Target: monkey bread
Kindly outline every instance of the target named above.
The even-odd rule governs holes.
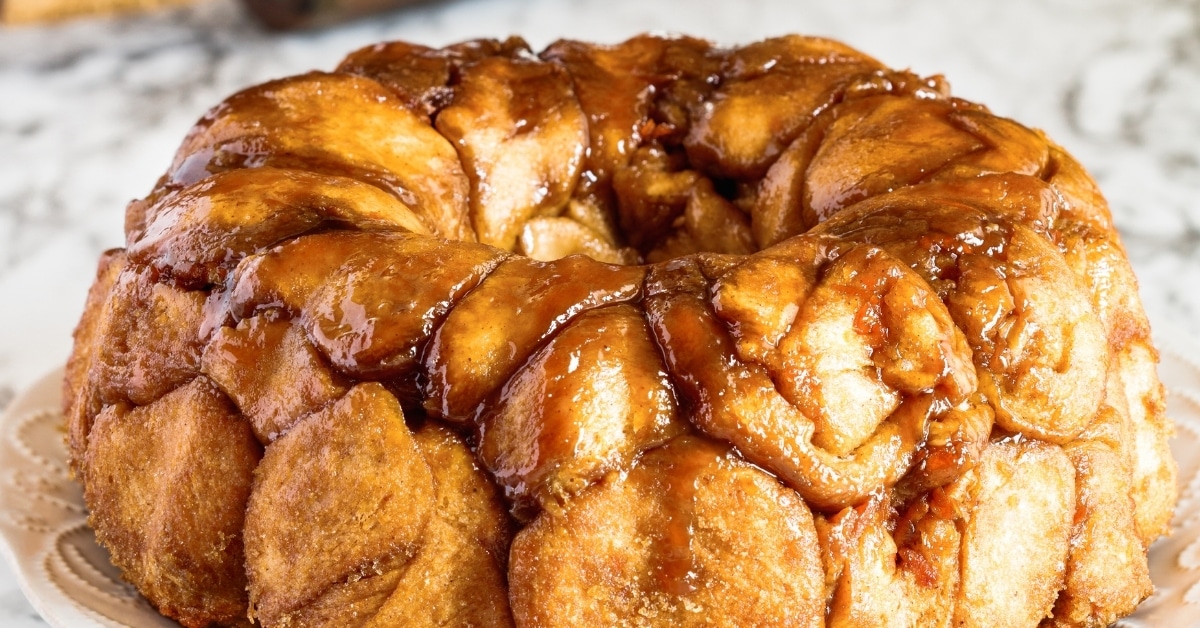
[[[1043,134],[950,95],[946,81],[894,70],[836,41],[791,35],[733,48],[686,37],[640,36],[613,46],[562,40],[535,54],[521,39],[472,41],[437,49],[393,41],[354,52],[336,68],[252,86],[214,107],[195,125],[151,193],[126,208],[126,246],[103,254],[67,366],[64,401],[72,471],[83,485],[92,527],[122,573],[159,611],[187,626],[830,626],[1108,626],[1152,593],[1146,548],[1168,529],[1177,491],[1155,354],[1133,276],[1104,199],[1081,165]]]

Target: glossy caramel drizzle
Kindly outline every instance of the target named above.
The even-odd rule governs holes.
[[[1030,305],[1019,298],[988,301],[996,286],[1020,296],[1026,290],[1012,281],[1023,261],[1009,254],[1016,220],[1042,227],[1055,216],[1010,200],[1050,198],[1035,191],[1050,154],[994,142],[1000,134],[1034,145],[1042,141],[970,104],[946,97],[943,85],[884,70],[875,61],[831,42],[790,37],[727,51],[697,40],[642,37],[611,48],[560,43],[535,60],[519,41],[466,43],[440,51],[396,44],[352,55],[339,73],[285,79],[238,94],[203,118],[181,149],[172,173],[149,201],[131,206],[130,259],[184,285],[215,282],[204,330],[235,323],[257,312],[281,310],[296,321],[334,369],[348,378],[390,381],[407,406],[460,426],[483,420],[479,409],[543,346],[582,312],[622,302],[649,308],[649,324],[675,385],[682,385],[698,430],[733,442],[759,464],[778,473],[820,508],[843,507],[896,480],[923,439],[923,424],[963,401],[976,385],[972,366],[1023,376],[1034,364],[1013,358],[1000,337],[1022,332],[1012,320]],[[734,332],[778,306],[716,318],[711,289],[754,258],[688,255],[744,251],[784,239],[759,253],[800,270],[803,295],[827,282],[856,308],[844,333],[857,337],[837,363],[804,343],[837,343],[819,311],[777,320],[772,342],[740,364],[704,363],[706,352],[727,355],[734,349],[722,324]],[[426,232],[489,243],[537,256],[546,243],[537,234],[557,232],[588,254],[616,259],[677,259],[656,264],[617,267],[574,255],[541,262],[467,242],[431,238]],[[799,246],[807,236],[775,231],[768,239],[755,225],[795,210],[793,197],[845,246]],[[424,140],[406,155],[397,147],[372,145],[358,135],[332,132],[357,119],[365,131],[386,125]],[[869,419],[843,435],[835,406],[843,382],[858,382]],[[971,203],[945,200],[964,177],[980,177],[1005,164],[1026,179],[1004,174],[996,195],[967,191]],[[685,294],[642,299],[645,279],[677,273],[694,265]],[[891,149],[896,118],[908,121],[905,132],[944,138],[903,159]],[[876,141],[883,152],[841,175],[830,169],[848,145]],[[1004,422],[1029,427],[1023,409],[1003,403],[1009,380],[985,378]],[[1065,440],[1081,429],[1091,398],[1084,396],[1080,411],[1040,435]],[[696,336],[675,310],[712,322],[709,337]],[[304,130],[292,133],[299,105],[312,111]],[[812,429],[821,443],[841,443],[833,454],[810,446]],[[907,184],[896,193],[881,187],[880,178]],[[778,185],[809,185],[798,197]],[[866,360],[858,376],[843,361]],[[776,384],[753,392],[747,381]],[[898,466],[871,456],[897,456]],[[931,186],[924,197],[908,191]]]

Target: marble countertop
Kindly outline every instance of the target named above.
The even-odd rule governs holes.
[[[125,202],[148,193],[190,125],[209,107],[240,88],[271,78],[333,66],[348,51],[380,40],[405,39],[437,46],[472,37],[522,34],[537,49],[560,37],[613,42],[646,30],[683,32],[735,44],[793,31],[839,38],[893,66],[946,75],[957,95],[988,104],[995,112],[1045,130],[1090,169],[1109,199],[1139,279],[1150,319],[1200,339],[1200,0],[1018,0],[1002,3],[968,3],[951,0],[859,0],[835,3],[812,0],[465,0],[430,4],[326,30],[279,35],[261,31],[233,0],[205,0],[190,8],[116,19],[94,19],[41,27],[0,27],[0,408],[41,375],[64,361],[99,251],[121,244]],[[20,592],[7,565],[0,563],[0,626],[42,625]]]

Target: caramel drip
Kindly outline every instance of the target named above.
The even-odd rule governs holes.
[[[696,529],[696,502],[705,471],[718,461],[719,457],[727,455],[727,448],[699,437],[682,437],[655,453],[654,468],[658,481],[655,486],[661,500],[663,523],[658,533],[657,560],[653,567],[654,576],[659,589],[673,596],[681,597],[696,591],[702,576],[694,548]]]

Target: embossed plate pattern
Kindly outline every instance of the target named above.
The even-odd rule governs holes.
[[[11,404],[0,420],[0,539],[0,548],[13,567],[22,588],[33,605],[52,626],[66,628],[105,626],[179,626],[159,615],[131,586],[123,582],[87,524],[80,488],[68,475],[59,408],[62,370],[48,374]],[[1168,413],[1178,426],[1171,446],[1179,465],[1181,496],[1173,521],[1174,533],[1151,547],[1149,568],[1157,590],[1132,616],[1116,623],[1119,628],[1140,628],[1195,625],[1200,614],[1200,343],[1160,328],[1157,336],[1163,360],[1158,371],[1168,389]]]

